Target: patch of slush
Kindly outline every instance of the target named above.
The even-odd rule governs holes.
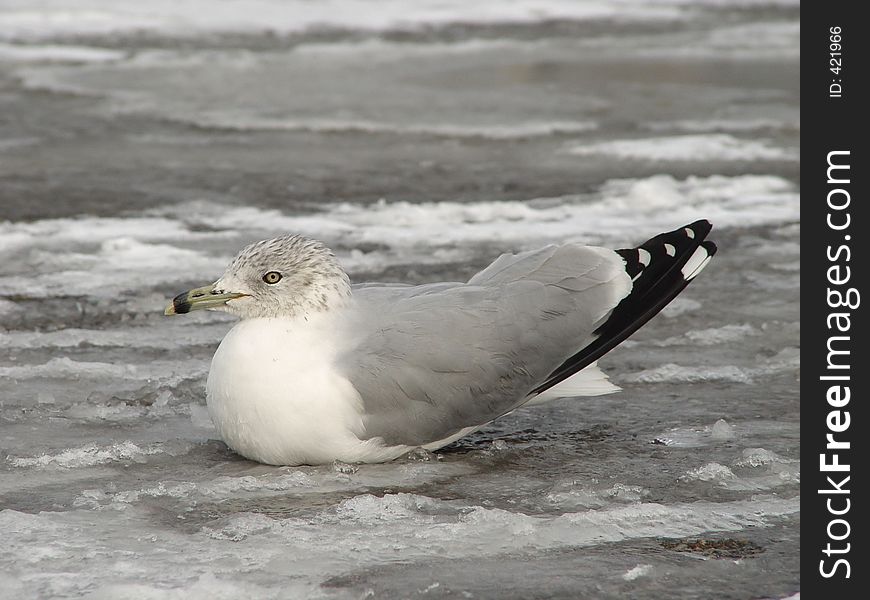
[[[618,376],[619,381],[634,383],[683,383],[728,382],[750,384],[759,378],[800,369],[800,353],[798,348],[788,347],[771,357],[758,357],[753,367],[741,367],[730,365],[709,366],[705,365],[685,366],[669,363],[634,373]]]
[[[250,116],[241,117],[231,114],[213,112],[208,115],[191,119],[197,126],[213,129],[226,129],[240,131],[273,130],[318,132],[319,133],[352,133],[417,135],[455,138],[501,140],[519,140],[529,138],[581,133],[598,129],[598,123],[591,121],[532,121],[507,124],[495,124],[489,125],[478,123],[457,124],[395,123],[354,119],[308,119],[304,120],[272,119]]]
[[[316,60],[331,58],[345,59],[348,54],[363,58],[370,62],[399,62],[408,57],[428,57],[446,55],[501,53],[511,49],[522,48],[529,51],[540,50],[548,45],[548,40],[532,39],[489,38],[461,38],[446,40],[413,40],[407,38],[400,41],[382,37],[367,37],[328,41],[319,40],[301,43],[293,49],[293,54]],[[160,51],[147,51],[137,57],[137,61],[141,58],[152,60]],[[171,57],[178,55],[170,53],[164,55]]]
[[[342,501],[339,505],[312,518],[320,527],[307,531],[300,519],[274,520],[270,523],[243,514],[228,519],[229,530],[250,524],[256,529],[288,537],[304,532],[307,543],[320,546],[335,528],[347,532],[351,548],[365,553],[383,543],[389,548],[406,547],[411,555],[425,548],[426,552],[450,549],[457,538],[467,540],[463,548],[452,548],[451,555],[467,556],[488,555],[521,549],[546,549],[564,546],[592,545],[640,537],[686,535],[692,532],[719,530],[739,530],[747,526],[763,526],[773,519],[793,513],[797,508],[795,501],[776,498],[758,499],[759,504],[753,508],[748,500],[722,504],[701,502],[666,506],[654,503],[643,503],[597,511],[584,511],[553,516],[529,515],[435,499],[413,494],[389,494],[382,497],[363,495]],[[226,525],[219,529],[209,528],[212,534],[228,530]],[[391,532],[398,529],[400,535]]]
[[[625,159],[655,161],[724,162],[749,162],[765,160],[780,161],[793,161],[799,159],[796,152],[771,145],[769,141],[740,139],[728,134],[694,134],[669,136],[654,138],[650,137],[586,143],[570,147],[567,152],[581,156],[604,155]]]
[[[686,474],[681,477],[682,480],[687,481],[694,480],[708,482],[726,482],[736,479],[736,476],[731,469],[726,466],[712,462],[697,468],[689,470]]]
[[[622,579],[626,581],[633,581],[641,577],[649,575],[653,570],[653,566],[649,564],[639,564],[634,567],[623,574]]]
[[[344,492],[376,487],[401,486],[412,480],[417,486],[468,474],[472,469],[467,464],[440,463],[414,463],[381,465],[367,465],[365,469],[345,470],[336,470],[318,467],[306,467],[297,469],[265,467],[260,465],[251,469],[256,475],[224,475],[197,480],[175,481],[161,481],[145,487],[118,491],[113,484],[106,488],[84,490],[75,500],[75,505],[92,509],[111,508],[134,504],[149,498],[168,498],[188,501],[188,506],[192,507],[205,500],[236,500],[248,498],[261,498],[270,496],[283,497],[290,491],[295,495],[304,495],[315,497],[334,492]]]
[[[718,441],[725,441],[733,439],[735,436],[734,428],[728,422],[723,419],[718,419],[713,425],[710,432],[711,438]]]
[[[0,316],[12,314],[20,310],[18,304],[12,301],[0,298]],[[0,337],[0,344],[2,344],[5,337]]]
[[[126,52],[101,48],[70,45],[37,45],[39,46],[7,44],[0,43],[0,62],[14,62],[18,63],[43,62],[84,63],[100,63],[121,60],[127,56]]]
[[[599,509],[619,503],[631,504],[640,502],[650,494],[649,490],[641,486],[616,483],[607,488],[600,487],[583,482],[573,481],[565,481],[555,485],[552,491],[547,494],[546,500],[549,505],[562,510],[575,510],[580,508]]]
[[[143,364],[116,364],[110,363],[78,361],[65,357],[58,357],[41,364],[32,364],[0,367],[0,376],[21,380],[32,379],[82,379],[80,378],[138,380],[149,381],[158,379],[167,384],[176,383],[180,380],[204,376],[208,370],[208,366],[197,360],[179,361],[154,361]]]
[[[741,474],[745,472],[748,479],[755,484],[756,489],[768,489],[783,485],[800,485],[800,460],[784,457],[772,451],[761,448],[745,448],[742,453],[742,457],[733,462],[733,467],[738,470]]]
[[[719,59],[756,61],[762,58],[769,60],[797,60],[800,55],[800,24],[794,21],[769,21],[761,20],[756,22],[719,26],[700,33],[690,31],[676,35],[664,43],[655,36],[649,36],[640,40],[630,49],[642,58],[697,60]]]
[[[342,264],[351,272],[371,272],[402,264],[438,264],[466,261],[493,247],[518,250],[570,239],[611,246],[641,242],[644,237],[705,216],[720,228],[790,222],[800,219],[799,197],[792,183],[775,176],[691,177],[679,180],[665,174],[642,179],[609,181],[595,194],[536,199],[525,202],[379,202],[371,205],[331,204],[312,214],[294,214],[252,207],[229,207],[204,201],[172,206],[125,218],[84,217],[76,219],[49,219],[23,223],[0,222],[0,257],[7,271],[0,275],[0,287],[8,293],[32,297],[95,295],[114,297],[122,293],[202,279],[206,273],[215,278],[244,243],[293,231],[332,243]],[[639,236],[636,223],[643,221],[648,232]]]
[[[676,298],[663,308],[659,314],[666,318],[674,318],[687,313],[694,312],[702,307],[702,303],[694,299],[685,297],[682,295]]]
[[[288,581],[278,589],[265,586],[252,582],[237,582],[234,578],[211,572],[205,572],[185,583],[181,588],[171,589],[142,582],[103,585],[99,583],[87,597],[96,600],[180,600],[197,599],[220,600],[236,600],[240,598],[254,598],[266,600],[278,600],[286,598],[315,598],[319,591],[318,586],[307,585],[294,581]],[[122,561],[122,565],[128,566],[133,573],[134,565]]]
[[[800,261],[792,261],[794,262],[780,263],[770,263],[770,267],[777,270],[789,272],[799,272],[801,268],[801,264]]]
[[[434,246],[449,249],[488,242],[504,246],[525,247],[549,241],[580,239],[604,243],[637,240],[637,222],[643,221],[650,231],[660,231],[705,215],[719,227],[742,226],[799,219],[799,201],[793,185],[782,178],[769,176],[695,177],[678,180],[666,174],[637,180],[611,180],[597,194],[535,199],[527,202],[455,202],[415,203],[382,201],[371,205],[339,204],[330,206],[324,212],[301,216],[288,215],[276,210],[245,208],[216,211],[208,204],[166,208],[162,213],[221,230],[235,227],[251,230],[295,231],[331,239],[341,239],[344,245],[385,244],[424,262]],[[362,261],[375,252],[349,257],[349,262]]]
[[[31,468],[58,467],[66,469],[87,467],[114,462],[146,462],[146,457],[163,453],[175,455],[186,452],[187,448],[181,448],[161,443],[140,446],[129,440],[108,445],[100,445],[93,443],[76,448],[70,448],[54,454],[47,453],[36,456],[26,457],[8,456],[5,461],[14,467],[23,468]]]
[[[723,24],[708,28],[677,30],[665,35],[640,33],[632,36],[630,43],[625,43],[625,37],[610,35],[592,37],[574,42],[578,50],[595,51],[595,56],[630,58],[641,64],[646,61],[678,61],[683,62],[719,60],[756,62],[762,60],[796,61],[799,57],[800,26],[796,21],[757,20],[751,23]]]
[[[246,492],[271,493],[288,491],[315,485],[315,480],[304,472],[297,471],[273,476],[262,477],[248,476],[236,477],[222,476],[211,481],[198,483],[192,482],[159,483],[155,486],[142,489],[119,492],[110,496],[98,490],[92,490],[82,493],[87,499],[88,495],[95,500],[105,499],[111,502],[128,504],[136,502],[145,497],[185,498],[192,495],[217,498],[236,498]]]
[[[737,445],[751,440],[766,439],[779,436],[790,436],[798,437],[799,429],[797,424],[774,421],[733,421],[729,424],[733,435],[728,441],[730,446]],[[679,449],[692,449],[715,445],[722,445],[722,440],[717,440],[712,436],[714,424],[703,426],[674,428],[660,434],[653,439],[652,443]],[[745,468],[749,466],[742,461],[746,458],[744,454],[744,458],[736,460],[733,465],[736,468]],[[747,451],[754,451],[752,447]]]
[[[0,527],[4,532],[4,543],[0,549],[0,569],[14,563],[28,593],[55,595],[80,593],[95,586],[145,585],[186,590],[207,573],[218,571],[243,588],[254,582],[270,590],[280,588],[286,598],[288,578],[278,573],[293,573],[292,583],[313,590],[327,578],[396,559],[411,561],[447,556],[455,559],[494,556],[511,552],[535,552],[652,537],[676,538],[708,532],[740,531],[749,527],[766,527],[799,511],[799,499],[758,496],[750,500],[723,503],[703,502],[669,505],[647,503],[551,516],[528,515],[411,494],[388,494],[381,497],[359,495],[307,518],[274,519],[262,514],[242,513],[213,521],[194,534],[156,527],[135,509],[102,512],[98,521],[88,510],[26,514],[10,510],[0,511]],[[75,568],[76,578],[41,578],[27,575]],[[138,535],[128,535],[133,523]],[[182,569],[177,556],[186,556]]]
[[[37,145],[42,141],[41,138],[35,137],[25,137],[11,138],[7,137],[7,138],[0,140],[0,152],[1,152],[23,148],[28,148]]]
[[[800,130],[800,121],[790,121],[762,118],[743,119],[735,118],[714,118],[712,119],[690,119],[645,123],[642,127],[655,131],[679,131],[687,133],[738,132],[752,132],[762,130]]]
[[[140,215],[131,217],[88,217],[47,219],[24,222],[0,221],[0,253],[41,247],[39,242],[66,245],[88,243],[91,247],[107,242],[119,244],[122,249],[128,239],[143,242],[156,242],[182,239],[195,239],[214,236],[213,232],[192,232],[179,220]],[[116,247],[110,246],[105,250],[111,250]]]
[[[216,435],[217,433],[215,429],[207,407],[199,404],[190,403],[189,406],[191,424],[197,428],[211,430]]]
[[[0,9],[0,40],[36,40],[70,36],[102,36],[148,32],[168,36],[186,37],[218,33],[267,33],[284,35],[312,30],[414,30],[451,24],[536,23],[557,20],[601,20],[630,21],[673,20],[687,17],[689,13],[678,6],[654,4],[638,0],[615,3],[562,0],[517,0],[510,2],[486,0],[470,4],[461,0],[425,0],[409,3],[399,0],[368,1],[364,0],[325,0],[313,3],[302,0],[249,0],[245,3],[229,2],[154,0],[145,4],[134,0],[120,0],[107,4],[98,0],[43,0],[36,8],[27,0],[7,0]]]
[[[762,50],[769,54],[773,50],[778,50],[781,56],[799,56],[800,40],[800,25],[799,21],[762,21],[725,26],[712,29],[708,37],[708,49],[715,52],[722,52],[726,53],[735,48]]]
[[[730,365],[712,366],[683,366],[672,363],[668,363],[661,366],[618,377],[620,381],[635,383],[690,383],[727,382],[750,384],[753,380],[749,370]]]
[[[97,249],[83,248],[62,253],[40,250],[32,252],[29,258],[41,272],[0,277],[0,284],[21,294],[31,297],[91,295],[96,289],[110,294],[127,290],[136,285],[153,285],[160,282],[181,281],[189,277],[191,272],[221,272],[231,256],[215,257],[206,253],[165,244],[153,244],[129,238],[115,238],[104,242]],[[35,243],[56,246],[57,241]],[[99,219],[82,219],[90,221]]]
[[[139,421],[145,418],[155,419],[176,414],[175,410],[166,405],[168,398],[164,397],[153,404],[146,406],[131,406],[125,403],[105,404],[94,402],[89,397],[88,402],[74,404],[63,412],[64,417],[77,422],[105,423],[118,423]]]
[[[138,348],[173,349],[182,346],[210,345],[219,343],[227,329],[226,324],[197,323],[194,327],[183,324],[173,328],[171,337],[164,328],[152,326],[133,326],[115,329],[87,329],[69,328],[49,332],[27,331],[13,331],[0,334],[0,348],[8,349],[12,348],[23,349],[97,347],[102,348],[125,347],[133,345]],[[166,303],[161,299],[160,308]]]
[[[730,467],[715,462],[711,462],[689,470],[679,478],[682,482],[698,481],[715,484],[723,488],[735,491],[764,491],[783,486],[800,485],[800,469],[798,461],[784,460],[752,466],[751,470],[738,475]],[[750,456],[757,456],[763,453],[766,458],[768,451],[761,449],[750,449]],[[734,462],[735,467],[746,464],[746,458]]]
[[[75,361],[67,357],[51,358],[47,363],[35,365],[0,366],[0,376],[16,379],[39,378],[49,377],[56,378],[80,377],[99,378],[109,377],[116,378],[124,378],[134,374],[137,367],[130,364],[117,364],[98,362]]]
[[[735,461],[734,466],[741,467],[755,468],[775,464],[792,464],[799,461],[783,457],[772,451],[761,448],[748,448],[743,450],[742,454],[742,458]]]
[[[689,331],[679,336],[670,337],[662,340],[646,342],[658,346],[674,346],[678,345],[707,346],[725,344],[742,340],[747,337],[760,335],[761,331],[748,324],[729,324],[721,327]]]
[[[718,443],[724,441],[722,437],[713,434],[726,431],[728,440],[744,435],[743,426],[736,428],[721,418],[712,425],[699,428],[680,428],[671,430],[655,438],[654,443],[667,446],[682,448],[695,448]]]

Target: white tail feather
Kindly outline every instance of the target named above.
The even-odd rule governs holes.
[[[610,382],[607,375],[598,368],[596,361],[580,371],[556,385],[535,396],[523,406],[531,406],[543,403],[557,398],[581,396],[595,396],[608,394],[620,391],[619,387]]]

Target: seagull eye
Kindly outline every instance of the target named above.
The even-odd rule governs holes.
[[[279,272],[274,271],[270,271],[263,276],[262,280],[268,284],[275,284],[281,280],[282,276]]]

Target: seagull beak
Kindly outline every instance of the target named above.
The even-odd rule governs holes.
[[[213,309],[225,306],[228,301],[250,295],[248,294],[232,292],[225,292],[222,290],[215,289],[215,285],[212,284],[207,286],[196,288],[178,295],[173,300],[165,309],[164,314],[168,316],[170,315],[183,314],[196,310],[205,309]]]

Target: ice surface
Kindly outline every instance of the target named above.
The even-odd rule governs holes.
[[[728,382],[748,384],[753,382],[750,372],[746,369],[730,365],[703,367],[689,367],[668,363],[661,366],[628,375],[622,376],[620,381],[646,383],[678,382],[689,383],[720,382]]]
[[[762,160],[797,160],[797,155],[773,146],[763,140],[754,139],[750,140],[740,139],[728,134],[697,134],[663,137],[619,140],[581,144],[569,148],[567,152],[583,156],[598,154],[610,155],[623,159],[666,161],[744,161],[748,162]]]
[[[781,350],[772,357],[757,356],[753,365],[740,367],[733,365],[696,365],[692,366],[667,363],[660,366],[638,372],[620,376],[618,381],[625,382],[656,383],[669,382],[697,383],[706,382],[728,382],[750,384],[760,377],[798,371],[800,364],[799,348],[789,347]]]
[[[105,379],[115,378],[129,380],[133,379],[152,380],[159,377],[168,383],[176,382],[180,379],[194,377],[207,373],[207,365],[203,365],[198,361],[166,362],[156,361],[143,365],[120,364],[78,361],[65,357],[59,357],[42,364],[30,364],[5,367],[0,367],[0,375],[14,379],[22,379],[37,378],[41,379],[56,378],[60,379],[67,378],[78,379],[82,378]],[[130,336],[130,343],[135,343],[135,336]]]
[[[653,342],[655,345],[664,346],[680,345],[705,346],[714,345],[738,341],[748,336],[759,335],[762,333],[750,324],[730,324],[722,327],[688,331],[684,335]]]
[[[197,345],[214,344],[220,341],[227,328],[222,324],[200,324],[182,329],[180,333],[167,338],[165,331],[149,326],[145,326],[109,329],[81,329],[73,327],[49,332],[16,331],[0,334],[0,348],[12,349],[63,348],[73,348],[87,346],[104,348],[123,347],[134,341],[139,349],[149,348],[164,349],[176,348],[182,345]],[[163,305],[164,298],[160,296],[154,310]]]
[[[252,0],[241,6],[234,2],[211,3],[204,0],[179,2],[159,0],[143,4],[135,0],[126,0],[108,5],[97,0],[50,0],[41,2],[38,10],[25,0],[5,2],[0,15],[1,39],[34,39],[62,35],[101,35],[144,31],[172,35],[203,34],[213,32],[289,33],[313,29],[361,29],[418,28],[455,22],[474,23],[518,23],[565,19],[591,20],[606,19],[627,21],[676,19],[684,13],[676,7],[645,2],[639,0],[614,3],[595,1],[548,0],[544,2],[527,0],[508,2],[489,1],[476,3],[472,6],[457,0],[430,0],[408,4],[399,0],[374,2],[366,0],[329,0],[312,4],[303,0]]]
[[[749,467],[754,468],[779,463],[792,463],[797,462],[791,459],[787,459],[769,450],[762,448],[748,448],[743,450],[743,457],[735,462],[735,465],[741,467]]]
[[[702,307],[701,303],[694,299],[683,297],[677,297],[661,311],[661,315],[666,318],[674,318],[688,312],[696,311]]]
[[[599,486],[591,486],[585,482],[570,481],[558,484],[546,497],[547,501],[553,505],[563,509],[571,509],[584,508],[595,509],[609,506],[616,502],[633,503],[638,503],[650,494],[649,490],[640,486],[617,483],[603,489]]]
[[[455,557],[478,558],[511,550],[527,551],[596,545],[637,535],[652,536],[663,527],[688,535],[713,528],[725,531],[760,525],[798,510],[795,502],[768,498],[717,506],[704,503],[667,508],[656,504],[547,518],[518,515],[495,509],[457,505],[410,494],[395,494],[382,497],[360,496],[305,518],[279,518],[243,512],[189,534],[144,525],[142,513],[126,511],[102,513],[95,527],[81,527],[88,522],[88,512],[79,510],[31,515],[10,510],[0,511],[0,523],[7,535],[0,557],[18,556],[35,567],[54,565],[55,570],[77,562],[79,575],[75,578],[44,579],[39,585],[45,591],[68,594],[83,591],[107,576],[116,585],[142,585],[144,572],[151,573],[149,584],[190,590],[215,562],[234,568],[247,564],[246,574],[236,574],[236,585],[245,588],[257,577],[267,584],[270,572],[292,566],[299,586],[340,566],[367,566],[392,556],[407,560],[434,558],[446,552]],[[143,536],[126,536],[120,540],[120,554],[106,545],[105,533],[115,531],[131,520],[146,526]],[[55,535],[56,541],[49,548],[28,543],[33,536]],[[172,564],[172,556],[186,546],[184,569]],[[85,549],[90,559],[83,564],[77,556]],[[676,529],[666,525],[677,521]]]
[[[188,248],[191,242],[227,244],[227,240],[274,236],[292,231],[339,243],[351,251],[338,249],[340,261],[351,271],[377,271],[395,264],[456,262],[473,256],[481,244],[503,248],[522,248],[570,238],[603,244],[638,243],[634,222],[641,217],[650,230],[666,229],[704,215],[722,228],[738,224],[775,222],[799,216],[799,204],[792,185],[779,177],[690,177],[682,181],[666,175],[643,179],[611,181],[597,195],[539,199],[523,202],[380,202],[366,207],[342,202],[310,215],[294,215],[252,207],[227,208],[204,201],[153,210],[162,216],[135,215],[125,218],[50,219],[26,223],[0,223],[0,257],[28,257],[24,263],[33,266],[25,273],[0,274],[0,284],[11,293],[40,297],[95,294],[109,296],[153,286],[205,277],[216,279],[232,257],[232,251],[216,254]],[[388,249],[363,252],[357,248],[371,245]]]
[[[713,462],[715,463],[708,463],[700,467],[690,470],[684,475],[684,479],[691,480],[721,482],[725,482],[737,478],[729,467]]]
[[[311,119],[303,120],[281,119],[270,119],[217,113],[213,113],[207,117],[195,119],[198,126],[231,129],[242,131],[262,130],[298,131],[324,133],[353,133],[376,134],[419,135],[464,139],[513,140],[564,134],[575,134],[595,130],[599,125],[593,121],[560,121],[544,122],[530,121],[511,124],[502,123],[489,125],[474,123],[453,124],[423,123],[406,124],[354,119]]]
[[[681,477],[682,481],[690,482],[695,481],[711,483],[730,490],[739,491],[763,491],[772,490],[779,487],[800,484],[800,470],[795,461],[784,461],[784,463],[778,463],[767,468],[756,472],[737,474],[728,466],[713,462],[689,470]],[[735,466],[746,466],[744,461],[735,461]]]
[[[716,440],[723,441],[732,439],[735,436],[734,429],[728,422],[723,419],[718,419],[713,425],[711,429],[711,437]]]
[[[629,570],[622,575],[622,578],[627,581],[633,581],[639,578],[650,574],[653,570],[653,566],[648,564],[638,564],[638,565]]]
[[[175,1],[9,0],[0,10],[0,339],[0,593],[19,598],[324,598],[501,597],[678,598],[683,594],[783,599],[799,590],[800,416],[798,399],[800,274],[798,16],[797,2],[684,0],[417,2]],[[161,310],[174,293],[213,281],[244,244],[292,230],[329,242],[354,278],[412,282],[466,279],[500,253],[571,239],[620,248],[697,218],[711,218],[720,251],[702,277],[629,341],[603,358],[602,367],[625,385],[622,393],[595,399],[567,399],[512,413],[437,453],[417,452],[388,464],[279,468],[243,461],[217,439],[203,397],[209,362],[232,319],[205,311],[167,320]],[[702,560],[663,544],[684,539],[744,540],[765,551],[735,560]],[[618,150],[635,158],[565,152],[573,146]]]
[[[703,426],[674,428],[658,435],[655,440],[664,445],[682,448],[695,448],[704,446],[721,445],[721,442],[712,437],[713,425],[701,425]],[[780,425],[772,421],[747,420],[747,421],[730,423],[735,439],[745,442],[751,438],[765,437],[780,428],[783,435],[790,435],[792,427]]]
[[[21,457],[11,456],[7,457],[7,462],[17,468],[56,466],[66,468],[72,468],[87,467],[110,462],[125,461],[143,462],[147,456],[169,451],[177,451],[177,449],[164,448],[163,445],[152,445],[143,448],[130,441],[126,441],[106,446],[99,446],[95,444],[91,444],[78,448],[71,448],[55,454],[44,454],[33,457]]]
[[[120,51],[84,46],[58,45],[47,45],[31,46],[0,43],[0,61],[21,62],[61,62],[84,63],[106,62],[124,58],[127,54]]]
[[[766,118],[752,119],[724,118],[688,120],[678,120],[667,122],[657,122],[646,124],[651,131],[680,131],[693,133],[698,132],[750,132],[760,130],[801,129],[799,121],[786,121]]]

